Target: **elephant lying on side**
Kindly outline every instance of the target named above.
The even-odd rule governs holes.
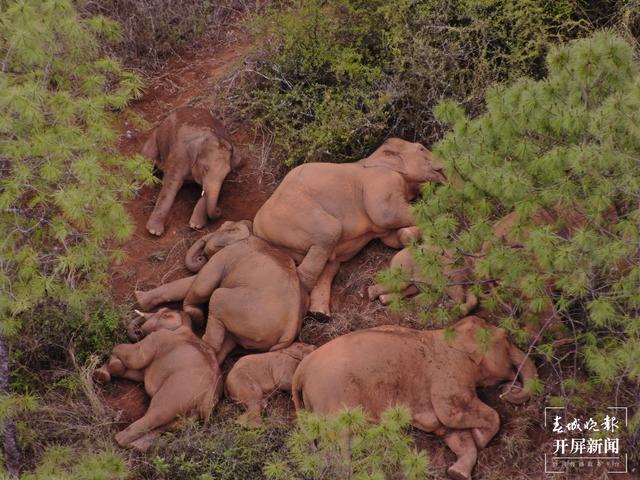
[[[109,361],[94,372],[94,378],[101,383],[109,382],[114,376],[127,378],[136,381],[144,381],[146,391],[152,399],[145,415],[114,436],[117,442],[122,447],[148,448],[160,431],[170,428],[176,417],[184,415],[195,415],[206,421],[222,395],[222,379],[213,349],[195,335],[191,328],[191,321],[188,315],[164,308],[153,314],[145,314],[141,330],[146,336],[136,344],[120,344],[114,347]]]
[[[392,137],[365,159],[349,164],[311,163],[302,165],[289,172],[273,194],[257,212],[254,222],[254,233],[269,242],[285,249],[299,265],[298,272],[305,288],[311,292],[311,311],[329,314],[329,307],[331,283],[341,264],[354,256],[372,239],[379,238],[388,246],[400,248],[417,238],[417,229],[412,218],[410,201],[415,198],[421,184],[428,181],[444,183],[446,178],[439,163],[433,159],[431,152],[419,143],[413,143]]]
[[[478,303],[478,298],[467,288],[470,278],[470,265],[458,266],[454,264],[455,260],[449,252],[433,247],[423,246],[421,247],[439,255],[440,265],[449,282],[446,291],[447,296],[458,306],[461,316],[465,316],[475,309]],[[419,284],[429,283],[417,264],[409,247],[405,247],[391,258],[390,268],[401,268],[407,281],[399,286],[403,297],[413,296],[419,292]],[[383,305],[388,305],[396,295],[379,283],[368,288],[368,295],[370,300],[379,299]]]
[[[215,219],[222,214],[217,204],[222,183],[230,171],[238,167],[239,161],[225,127],[204,108],[182,107],[172,112],[154,129],[143,148],[142,154],[155,162],[164,173],[162,187],[154,209],[146,225],[147,230],[154,235],[162,235],[164,231],[164,223],[177,193],[185,181],[194,181],[202,186],[202,196],[196,204],[189,223],[192,228],[198,229],[206,226],[208,218]]]
[[[412,423],[418,429],[444,436],[447,444],[459,458],[448,470],[450,476],[457,479],[469,479],[477,457],[477,449],[485,447],[498,431],[500,420],[496,411],[477,398],[476,391],[477,386],[491,386],[506,381],[515,381],[517,368],[524,382],[537,377],[536,367],[528,357],[511,343],[503,329],[492,327],[479,317],[469,316],[454,324],[455,337],[449,342],[445,339],[445,330],[420,331],[396,326],[387,326],[358,331],[337,338],[320,347],[301,362],[293,377],[292,396],[297,411],[303,407],[321,414],[333,414],[345,407],[362,406],[375,420],[392,405],[403,404],[412,412]],[[528,400],[530,394],[526,389],[515,385],[506,387],[501,397],[511,402],[520,403]],[[492,334],[486,345],[478,342],[480,329],[488,329]]]
[[[227,397],[246,406],[246,412],[237,419],[242,423],[247,423],[253,426],[259,426],[261,422],[260,413],[266,406],[268,397],[277,390],[291,392],[291,383],[295,371],[302,359],[317,348],[313,345],[297,342],[279,351],[244,356],[238,360],[229,373],[225,383],[225,390]]]
[[[136,292],[138,303],[145,310],[162,303],[183,300],[183,308],[198,325],[205,319],[200,306],[209,302],[209,315],[203,339],[215,349],[220,364],[237,343],[246,349],[266,351],[283,349],[294,341],[300,330],[303,316],[307,309],[308,296],[300,284],[293,260],[280,250],[251,234],[251,221],[227,222],[210,236],[210,243],[217,246],[210,259],[198,274],[168,283],[147,292]]]

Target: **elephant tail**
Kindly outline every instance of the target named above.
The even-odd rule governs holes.
[[[203,421],[208,422],[211,415],[222,395],[223,389],[222,375],[218,375],[205,392],[197,408],[198,415]]]
[[[303,383],[302,379],[303,375],[303,366],[301,362],[295,372],[292,381],[292,398],[296,412],[298,412],[304,408],[302,397],[302,393]]]

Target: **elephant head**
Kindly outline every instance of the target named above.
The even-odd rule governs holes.
[[[477,367],[476,380],[476,386],[491,386],[504,381],[512,382],[501,392],[501,398],[512,403],[523,403],[530,399],[531,393],[526,387],[526,381],[537,378],[537,370],[531,359],[509,341],[506,330],[491,325],[481,318],[476,316],[467,316],[455,324],[456,335],[450,346],[458,350],[464,351]],[[524,388],[515,382],[518,371]],[[481,340],[481,330],[488,331],[485,341]]]
[[[164,329],[171,330],[175,330],[183,326],[191,327],[191,319],[185,312],[166,308],[162,308],[154,313],[147,313],[136,310],[135,311],[139,316],[136,320],[132,321],[128,329],[129,337],[134,340],[139,341],[143,337],[155,331]]]
[[[185,260],[186,267],[194,273],[199,271],[206,263],[209,258],[222,248],[249,237],[252,233],[252,222],[248,220],[242,220],[240,221],[226,221],[214,232],[204,236],[195,242],[187,252]]]
[[[441,163],[433,158],[432,152],[419,143],[410,142],[397,138],[389,138],[371,155],[363,160],[362,163],[365,167],[380,167],[387,168],[402,174],[406,181],[411,184],[420,184],[429,181],[440,184],[446,183],[447,179],[443,171],[443,167]]]
[[[234,169],[238,167],[239,157],[234,152],[233,145],[227,140],[217,136],[212,132],[206,132],[190,141],[187,145],[187,151],[191,164],[191,175],[196,182],[202,186],[202,194],[205,198],[207,215],[210,219],[215,220],[221,216],[221,211],[217,204],[222,184],[227,175]]]

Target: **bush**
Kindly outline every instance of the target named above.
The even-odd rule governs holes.
[[[363,157],[388,134],[429,143],[440,136],[441,128],[433,118],[432,108],[444,96],[453,96],[475,112],[481,108],[485,88],[493,82],[525,74],[541,75],[544,56],[550,43],[578,35],[588,28],[578,1],[527,0],[515,3],[505,0],[410,1],[314,0],[293,3],[289,8],[268,11],[257,22],[258,34],[266,38],[250,63],[243,93],[234,100],[241,112],[275,134],[275,155],[289,166],[308,161],[348,161]]]
[[[154,65],[174,54],[181,48],[194,42],[207,30],[212,34],[210,40],[220,41],[227,30],[227,25],[236,13],[247,8],[246,2],[235,0],[103,0],[81,0],[79,6],[82,11],[90,15],[100,14],[117,21],[123,29],[123,35],[115,50],[120,58],[138,67],[144,64]]]
[[[307,412],[299,413],[297,429],[289,434],[287,442],[287,451],[283,454],[277,454],[275,458],[265,466],[264,471],[268,480],[326,479],[337,479],[349,478],[358,479],[392,479],[412,480],[423,479],[427,475],[429,463],[425,454],[412,449],[413,441],[407,433],[411,419],[410,413],[406,408],[398,407],[390,409],[384,413],[379,424],[374,424],[369,421],[361,408],[345,410],[331,417],[323,417]]]
[[[273,452],[281,449],[285,430],[282,425],[269,425],[259,429],[248,429],[239,425],[232,419],[223,419],[225,413],[220,413],[210,425],[201,426],[193,420],[188,420],[176,431],[163,435],[159,443],[148,452],[146,460],[139,470],[139,475],[146,479],[169,479],[186,478],[202,480],[228,480],[261,478],[261,470],[266,458]],[[228,417],[234,417],[231,413],[225,412]]]
[[[66,447],[50,447],[45,453],[41,462],[33,473],[21,475],[20,480],[123,480],[129,477],[129,472],[125,461],[120,455],[113,452],[82,453]],[[0,479],[7,480],[14,477],[0,475]]]
[[[51,0],[44,2],[34,1],[14,2],[2,13],[3,32],[0,41],[0,53],[4,59],[1,94],[0,134],[3,140],[2,147],[0,191],[0,228],[6,235],[0,247],[0,316],[5,333],[15,326],[19,318],[38,316],[35,309],[47,304],[83,312],[87,302],[103,297],[109,278],[106,270],[112,260],[122,257],[122,253],[110,247],[112,242],[127,239],[134,229],[122,203],[144,182],[152,179],[151,166],[141,157],[126,158],[119,156],[113,146],[117,137],[110,111],[125,107],[129,100],[140,93],[141,84],[138,78],[122,70],[117,60],[99,55],[99,41],[118,37],[118,26],[102,17],[80,20],[68,0]]]
[[[640,383],[640,249],[640,209],[638,203],[640,191],[640,74],[630,45],[612,33],[600,32],[589,38],[553,49],[547,57],[549,76],[539,81],[524,77],[510,84],[494,86],[487,94],[487,112],[472,120],[453,102],[440,103],[437,110],[440,120],[452,124],[452,129],[434,151],[444,162],[452,183],[437,190],[428,185],[414,211],[425,244],[444,247],[462,257],[479,251],[483,244],[484,255],[474,262],[476,278],[499,278],[495,289],[483,291],[483,306],[518,338],[523,338],[521,329],[528,315],[540,313],[545,305],[549,285],[553,285],[555,306],[575,330],[584,362],[594,381],[607,385],[622,377]],[[509,248],[494,236],[490,225],[513,210],[519,215],[513,233],[523,248]],[[440,308],[433,303],[445,287],[441,283],[435,290],[426,286],[420,298],[434,310]],[[564,231],[571,209],[583,216],[570,236]],[[558,214],[556,220],[542,224],[534,219],[541,209]],[[551,345],[538,345],[539,354],[552,355]],[[426,252],[418,260],[436,265]]]

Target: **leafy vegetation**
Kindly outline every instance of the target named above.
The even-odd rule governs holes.
[[[315,0],[295,2],[288,8],[271,10],[257,21],[259,34],[269,39],[256,53],[248,71],[244,95],[238,95],[235,107],[275,135],[275,155],[289,166],[306,161],[346,161],[361,158],[388,135],[415,138],[428,144],[441,136],[442,130],[432,115],[432,109],[443,96],[453,97],[473,112],[481,111],[485,89],[492,83],[526,74],[542,75],[544,57],[549,45],[581,34],[590,28],[585,11],[577,1],[524,0],[516,3],[504,0],[410,1]]]
[[[224,1],[200,0],[102,0],[98,2],[87,0],[79,0],[79,8],[90,15],[103,15],[117,21],[123,33],[120,39],[113,47],[119,56],[129,63],[154,65],[163,60],[181,48],[195,41],[204,33],[206,28],[216,24],[221,28],[209,30],[215,33],[227,31],[223,27],[236,11],[244,9],[244,5],[236,5],[240,2],[229,0]]]
[[[393,478],[411,480],[424,479],[428,472],[429,462],[424,452],[412,448],[413,441],[408,434],[411,418],[410,412],[404,406],[390,409],[383,414],[379,423],[371,423],[362,408],[348,409],[329,417],[322,417],[311,413],[303,412],[298,415],[298,427],[289,434],[286,453],[279,455],[265,466],[264,471],[268,480],[321,479],[325,478],[374,479],[381,479]]]
[[[122,252],[110,247],[111,242],[127,239],[134,229],[122,204],[143,182],[153,180],[150,165],[139,156],[124,158],[114,148],[117,137],[110,111],[122,108],[141,92],[141,82],[136,76],[122,70],[117,59],[100,55],[99,42],[117,39],[119,31],[117,24],[102,17],[80,19],[68,0],[11,2],[0,19],[3,26],[0,49],[2,59],[0,133],[2,139],[0,193],[0,228],[5,234],[0,249],[0,324],[4,333],[13,333],[24,318],[36,319],[35,309],[43,306],[58,307],[65,313],[85,316],[87,304],[104,297],[109,280],[106,269],[112,261],[122,258]],[[33,22],[33,18],[41,18],[43,23]]]
[[[415,207],[415,216],[422,231],[424,244],[441,246],[463,257],[483,252],[474,262],[476,279],[496,279],[495,289],[474,288],[483,296],[482,306],[517,338],[526,339],[522,327],[545,312],[549,294],[580,345],[580,354],[593,379],[608,386],[624,377],[636,383],[640,382],[640,270],[639,229],[640,155],[640,76],[631,46],[620,37],[603,31],[588,38],[552,50],[548,56],[548,76],[540,81],[524,77],[508,85],[495,85],[487,94],[487,112],[474,119],[468,118],[460,107],[448,100],[437,107],[438,118],[452,125],[452,131],[435,147],[453,181],[441,189],[425,188],[423,200]],[[512,234],[523,248],[510,248],[502,237],[496,238],[491,225],[513,210],[517,215]],[[445,286],[441,281],[437,288],[426,287],[420,300],[438,310],[434,302]],[[424,248],[419,259],[429,274],[437,263]],[[538,351],[545,356],[553,355],[551,345],[538,345]],[[546,328],[546,316],[537,328]],[[541,212],[552,220],[540,221]]]
[[[109,277],[106,270],[112,261],[122,258],[122,252],[110,247],[112,242],[127,239],[134,229],[122,204],[143,182],[153,180],[150,165],[140,157],[124,158],[115,149],[117,134],[113,127],[112,111],[124,108],[130,100],[141,94],[141,80],[133,74],[123,71],[117,59],[101,55],[101,43],[118,40],[120,29],[116,23],[100,16],[80,19],[69,0],[26,0],[4,2],[0,17],[0,146],[0,231],[4,232],[0,246],[0,335],[11,337],[22,327],[38,333],[32,337],[12,338],[18,347],[35,340],[41,352],[52,353],[54,340],[81,326],[90,332],[84,345],[93,353],[99,344],[103,349],[113,334],[113,325],[93,323],[108,308]],[[16,413],[32,407],[32,396],[9,397],[2,402],[16,405],[21,397],[24,407],[5,409],[2,421],[12,428],[10,420]],[[8,395],[5,338],[2,342],[2,395]],[[27,351],[16,348],[11,355],[24,365],[34,360]],[[30,380],[13,372],[14,387],[25,390]],[[44,330],[47,320],[59,320],[52,330]]]
[[[50,447],[45,453],[41,462],[34,472],[20,476],[20,480],[123,480],[129,477],[129,471],[125,460],[117,453],[106,451],[95,453],[78,454],[78,452],[66,447]],[[12,477],[0,475],[0,479],[7,480]]]

